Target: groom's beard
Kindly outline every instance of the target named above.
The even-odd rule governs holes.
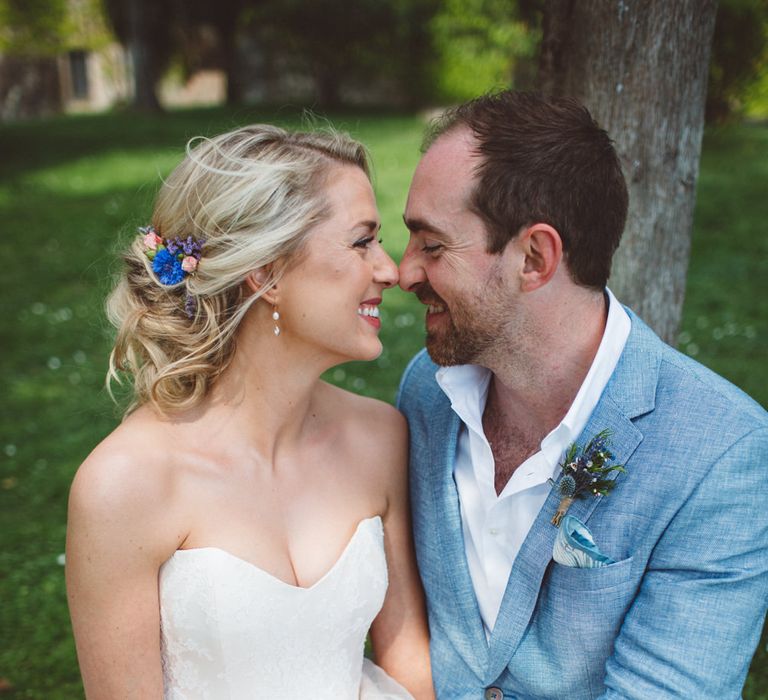
[[[423,304],[438,304],[447,310],[438,328],[428,329],[426,335],[426,348],[433,362],[441,366],[450,366],[475,363],[498,342],[502,325],[502,319],[495,318],[498,314],[490,312],[488,301],[478,296],[468,296],[452,301],[450,307],[432,288],[428,282],[424,282],[414,292]],[[495,284],[490,284],[487,290],[488,298],[500,293]],[[491,305],[495,310],[496,304]]]

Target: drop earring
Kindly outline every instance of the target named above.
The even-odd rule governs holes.
[[[277,306],[275,305],[273,310],[272,317],[275,323],[274,328],[274,332],[273,330],[275,336],[280,336],[281,330],[278,324],[279,318],[280,320],[280,315],[277,309]]]

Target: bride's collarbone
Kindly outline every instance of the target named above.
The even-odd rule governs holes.
[[[314,581],[327,571],[338,558],[362,521],[385,512],[386,500],[381,491],[350,454],[336,460],[331,455],[314,453],[311,458],[298,454],[275,465],[252,455],[232,456],[213,458],[196,455],[178,474],[178,492],[186,536],[177,549],[184,550],[220,550],[288,583],[296,581],[298,586]]]

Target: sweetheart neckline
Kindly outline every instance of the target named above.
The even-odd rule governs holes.
[[[210,551],[218,552],[233,560],[242,564],[285,587],[299,591],[312,591],[324,581],[341,565],[363,525],[378,520],[381,524],[381,515],[375,515],[359,521],[353,533],[339,556],[327,571],[319,579],[309,586],[303,586],[287,582],[253,563],[229,552],[225,549],[214,546],[183,549],[177,549],[162,566],[181,553],[186,554]]]

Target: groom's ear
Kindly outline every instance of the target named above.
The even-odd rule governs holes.
[[[552,279],[562,260],[563,255],[562,240],[557,230],[548,224],[542,223],[537,223],[523,229],[518,237],[519,248],[523,255],[522,276],[521,287],[522,291],[533,291],[545,285]]]

